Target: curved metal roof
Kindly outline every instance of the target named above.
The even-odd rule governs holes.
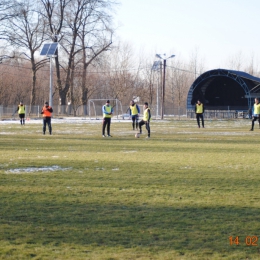
[[[228,91],[229,87],[233,91],[234,95],[232,96],[229,92],[229,100],[233,101],[232,105],[235,107],[244,106],[251,107],[252,100],[260,91],[260,78],[255,77],[245,72],[232,70],[222,69],[214,69],[206,72],[200,75],[193,83],[188,93],[187,102],[187,109],[192,109],[195,102],[197,98],[203,99],[207,102],[209,101],[204,97],[211,95],[211,97],[218,94],[214,94],[213,92],[217,92],[218,87],[222,88],[222,92],[224,91]],[[240,98],[244,98],[247,99],[247,103],[245,100],[241,101],[237,95],[239,95],[235,92],[239,92]],[[216,101],[214,105],[220,107],[220,105]],[[222,100],[222,103],[227,103]],[[215,96],[216,99],[220,97]],[[225,85],[225,87],[222,86]]]
[[[233,73],[243,78],[254,81],[260,83],[260,78],[255,77],[245,72],[232,70],[226,70]]]

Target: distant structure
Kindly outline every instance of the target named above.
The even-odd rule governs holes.
[[[187,98],[187,110],[193,110],[197,99],[204,103],[207,110],[246,110],[250,109],[253,105],[255,96],[260,98],[260,78],[255,77],[247,73],[240,71],[229,70],[223,69],[217,69],[208,71],[199,76],[194,82],[190,88]]]

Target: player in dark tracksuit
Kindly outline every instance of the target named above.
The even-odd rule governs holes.
[[[16,111],[18,111],[19,116],[21,125],[25,125],[25,104],[24,106],[22,100],[18,106]]]
[[[41,113],[43,116],[43,133],[45,136],[46,129],[46,125],[48,125],[49,132],[50,136],[52,134],[52,130],[51,119],[53,110],[51,106],[50,107],[48,102],[45,102],[45,104],[42,109]]]
[[[198,100],[195,106],[196,119],[197,119],[198,128],[200,128],[200,118],[201,120],[203,129],[204,127],[204,119],[203,115],[204,111],[204,105],[199,101],[201,100]]]
[[[132,100],[130,103],[130,107],[127,109],[127,113],[129,109],[130,116],[132,117],[132,125],[134,131],[136,127],[136,131],[138,128],[138,122],[140,110],[139,106]]]
[[[102,132],[102,136],[105,137],[106,137],[105,133],[105,129],[107,129],[107,137],[113,137],[110,134],[110,130],[111,118],[113,114],[113,109],[110,105],[110,101],[108,100],[107,100],[105,105],[102,107],[103,117]]]
[[[259,126],[260,128],[260,106],[259,99],[257,98],[255,98],[255,103],[253,107],[253,111],[252,124],[250,131],[253,131],[254,129],[254,123],[257,119],[258,120]]]
[[[148,104],[146,101],[144,104],[143,110],[144,108],[143,117],[143,118],[139,123],[140,134],[142,134],[142,125],[145,125],[148,132],[148,136],[145,138],[150,138],[150,128],[151,112],[149,106],[148,108]]]

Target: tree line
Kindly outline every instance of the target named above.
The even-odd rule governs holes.
[[[123,104],[127,104],[135,97],[139,97],[142,102],[147,101],[152,107],[161,102],[162,70],[162,64],[157,69],[153,70],[154,55],[136,54],[131,44],[119,40],[113,20],[119,3],[113,0],[6,0],[0,2],[0,38],[1,42],[0,73],[0,105],[12,105],[21,101],[32,106],[41,104],[49,98],[50,71],[51,58],[39,55],[44,43],[57,42],[59,46],[53,59],[53,104],[66,105],[70,104],[75,111],[81,106],[86,106],[89,99],[119,99]],[[189,89],[196,76],[204,71],[203,62],[199,60],[197,51],[195,51],[187,63],[176,58],[167,60],[166,91],[165,106],[171,108],[185,108],[187,95]],[[234,59],[232,66],[239,66],[239,60]],[[252,63],[247,69],[253,71]]]

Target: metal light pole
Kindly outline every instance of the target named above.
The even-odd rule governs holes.
[[[49,104],[52,108],[52,82],[53,84],[52,75],[52,55],[49,56],[50,62],[50,88],[49,92],[50,90],[49,95]]]
[[[158,76],[157,92],[156,105],[157,103],[156,108],[156,118],[158,118],[159,112],[159,84],[162,83],[162,62],[160,61],[155,61],[152,67],[152,71],[158,71],[158,69],[160,73],[160,77],[159,78]],[[160,78],[160,81],[159,79]]]
[[[54,58],[58,55],[48,55],[48,56],[50,60],[50,83],[49,98],[49,104],[52,108],[53,102],[53,75],[52,62],[52,58]]]
[[[162,59],[163,61],[163,77],[162,90],[161,111],[161,119],[165,118],[164,117],[165,107],[165,88],[166,72],[166,61],[167,59],[175,57],[175,55],[171,55],[170,57],[166,58],[162,58],[161,55],[157,54],[156,53],[156,57]]]
[[[159,84],[160,80],[158,80],[162,78],[158,76],[157,89],[157,94],[156,105],[157,103],[156,110],[156,118],[158,118],[159,114]],[[161,72],[161,60],[160,62],[160,74]]]
[[[52,80],[53,82],[52,77],[52,58],[57,56],[55,54],[58,46],[58,42],[51,42],[53,43],[48,43],[44,44],[44,45],[40,53],[41,56],[47,56],[50,60],[50,84],[49,101],[49,105],[52,106],[52,83],[53,85]]]

